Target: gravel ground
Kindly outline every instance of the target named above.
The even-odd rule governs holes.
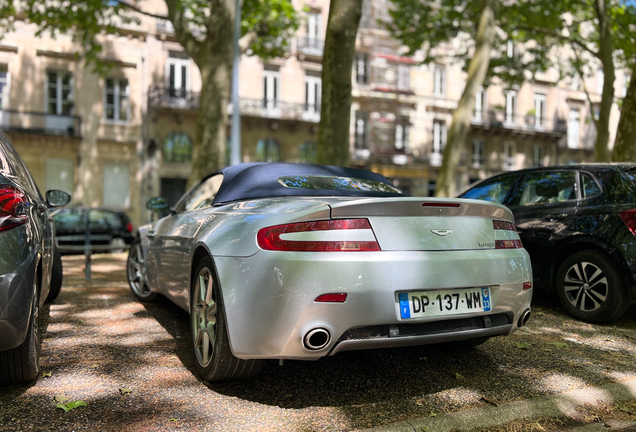
[[[535,293],[534,314],[528,326],[511,337],[493,339],[473,350],[455,351],[438,347],[422,347],[342,353],[316,362],[287,361],[281,368],[276,361],[268,362],[257,378],[214,385],[197,379],[189,349],[188,314],[165,300],[148,305],[135,301],[125,282],[125,254],[94,256],[92,281],[83,280],[83,256],[64,256],[65,283],[59,298],[44,311],[44,334],[41,361],[42,377],[33,385],[0,388],[0,430],[112,431],[187,430],[229,431],[329,431],[365,428],[416,418],[616,382],[636,377],[636,306],[632,305],[622,320],[614,326],[596,326],[568,319],[544,293]],[[55,396],[84,401],[88,405],[66,412],[56,407]]]

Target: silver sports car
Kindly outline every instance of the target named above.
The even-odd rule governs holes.
[[[151,301],[160,293],[190,313],[193,352],[201,378],[211,381],[251,376],[258,372],[264,359],[291,359],[314,360],[340,351],[453,342],[472,347],[494,336],[509,335],[529,320],[532,291],[530,260],[518,237],[511,212],[501,205],[475,200],[404,197],[385,177],[363,170],[324,166],[276,163],[235,165],[211,175],[187,192],[165,217],[139,229],[139,239],[132,245],[128,260],[128,277],[133,294],[141,301]],[[168,203],[162,198],[152,198],[147,205],[151,210],[168,213]]]

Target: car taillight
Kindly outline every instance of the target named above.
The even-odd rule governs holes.
[[[512,239],[508,240],[495,240],[495,249],[523,248],[521,240],[517,239]],[[510,222],[498,220],[493,220],[493,228],[496,230],[513,231],[517,232],[515,225]]]
[[[514,224],[510,222],[498,220],[493,220],[493,228],[496,230],[505,230],[516,231],[516,228]]]
[[[133,227],[132,223],[128,222],[130,223],[127,223],[126,227],[126,231],[130,233],[134,232],[133,231]]]
[[[636,209],[632,209],[621,212],[620,211],[620,216],[623,221],[627,227],[633,235],[636,235]]]
[[[375,251],[381,250],[369,223],[367,219],[346,219],[342,220],[335,220],[295,223],[269,227],[259,230],[257,237],[257,243],[263,250],[278,251],[334,252]]]
[[[25,201],[25,197],[20,191],[8,186],[0,186],[0,231],[6,230],[26,223],[28,219],[27,211],[28,207],[28,202]]]

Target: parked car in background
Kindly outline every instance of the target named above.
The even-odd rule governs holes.
[[[39,327],[40,309],[46,300],[51,301],[59,294],[62,282],[62,264],[59,254],[54,247],[54,229],[48,208],[66,205],[71,197],[63,191],[49,190],[43,198],[24,163],[12,146],[7,136],[0,131],[0,336],[0,385],[15,384],[31,381],[37,378],[39,367],[40,340]]]
[[[615,321],[623,314],[636,293],[636,164],[590,164],[528,169],[494,176],[475,185],[460,195],[461,198],[481,199],[506,205],[513,212],[520,238],[531,257],[535,283],[550,286],[554,289],[563,308],[571,315],[581,320],[598,323]]]
[[[349,350],[456,342],[468,347],[479,344],[494,336],[509,335],[525,324],[530,316],[532,274],[529,259],[514,230],[512,213],[502,205],[471,200],[404,197],[386,178],[368,171],[328,166],[273,163],[235,165],[208,176],[183,196],[167,216],[141,228],[129,254],[127,269],[131,291],[140,301],[153,301],[160,293],[190,313],[192,351],[198,373],[204,380],[215,381],[250,376],[258,372],[263,359],[316,359]],[[149,209],[159,212],[168,210],[167,200],[155,197],[148,202]]]
[[[55,222],[57,239],[60,250],[64,253],[84,253],[84,249],[86,237],[86,219],[87,215],[90,229],[90,241],[93,252],[120,252],[126,249],[135,239],[135,233],[130,219],[126,213],[122,211],[103,208],[78,207],[65,208],[57,211],[52,215]]]

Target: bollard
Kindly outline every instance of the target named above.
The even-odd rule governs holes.
[[[91,247],[89,215],[89,209],[86,209],[85,214],[85,245],[84,249],[85,253],[85,280],[91,280]]]

